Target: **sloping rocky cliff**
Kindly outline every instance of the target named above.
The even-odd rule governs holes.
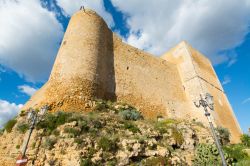
[[[209,130],[200,123],[194,120],[186,121],[175,119],[164,119],[160,118],[153,120],[144,119],[138,110],[128,105],[102,101],[94,101],[93,111],[88,113],[71,113],[67,112],[48,113],[43,120],[38,123],[32,135],[28,148],[27,155],[29,159],[28,165],[57,165],[123,165],[131,165],[135,164],[150,165],[162,165],[166,164],[177,165],[191,165],[194,158],[195,149],[198,144],[205,143],[211,143],[212,139],[209,135]],[[3,165],[14,165],[15,159],[21,151],[23,142],[27,139],[28,130],[27,117],[27,113],[22,112],[12,124],[13,128],[8,128],[0,137],[0,160]]]

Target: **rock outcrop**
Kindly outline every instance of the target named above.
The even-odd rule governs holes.
[[[92,112],[83,114],[81,113],[74,113],[60,112],[47,114],[44,120],[38,123],[32,135],[28,148],[27,155],[29,159],[28,165],[45,166],[49,165],[58,166],[83,165],[128,165],[132,164],[153,165],[161,164],[182,165],[191,165],[194,158],[195,147],[200,143],[212,143],[209,130],[200,123],[193,121],[188,121],[169,119],[162,119],[161,121],[144,119],[137,110],[130,106],[121,104],[114,104],[110,102],[95,102],[96,106]],[[23,143],[27,136],[27,128],[22,127],[27,123],[25,112],[17,118],[17,122],[10,133],[5,131],[0,137],[0,161],[3,166],[13,165],[17,156],[20,152]]]

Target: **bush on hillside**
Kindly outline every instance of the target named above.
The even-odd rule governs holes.
[[[168,158],[159,156],[156,157],[148,158],[142,162],[144,166],[156,166],[160,165],[158,166],[168,165]]]
[[[6,130],[9,134],[11,132],[13,127],[14,127],[17,122],[17,120],[16,119],[12,119],[8,121],[4,126],[4,130]]]
[[[103,100],[99,100],[101,99],[97,100],[96,99],[96,104],[94,108],[95,111],[99,111],[106,112],[110,109],[111,110],[117,111],[116,110],[114,107],[114,103],[108,100],[109,101]]]
[[[219,157],[219,153],[215,145],[207,144],[199,144],[197,148],[196,149],[195,154],[195,158],[193,164],[194,166],[207,165],[221,165],[221,162]]]
[[[44,147],[49,150],[53,149],[55,144],[57,143],[57,138],[53,137],[47,137],[45,140],[45,142],[43,144]]]
[[[184,143],[184,139],[182,134],[176,127],[172,127],[172,137],[173,137],[175,141],[177,146],[180,146]]]
[[[173,125],[175,125],[179,123],[180,121],[173,119],[164,119],[166,120],[156,122],[155,125],[155,129],[157,130],[162,134],[167,133],[169,129],[173,128]]]
[[[215,145],[209,144],[199,144],[195,152],[195,157],[193,165],[195,166],[204,165],[221,165],[221,159],[218,151]],[[244,151],[243,150],[244,148],[245,147],[239,144],[234,144],[236,145],[230,145],[223,147],[223,150],[226,162],[227,162],[227,165],[239,165],[239,163],[245,163],[250,161],[250,159]]]
[[[116,151],[118,147],[117,148],[116,141],[117,140],[110,139],[104,136],[103,137],[102,136],[98,142],[98,146],[104,150],[102,151]]]
[[[243,151],[245,147],[239,144],[233,144],[235,145],[230,145],[223,147],[223,149],[226,155],[231,157],[231,159],[232,157],[234,162],[238,162],[242,160],[244,160],[248,158],[248,155]]]
[[[4,131],[4,129],[0,129],[0,136],[3,135]]]
[[[134,121],[138,120],[143,119],[143,117],[140,112],[135,109],[130,109],[132,110],[127,109],[125,110],[121,110],[123,111],[119,112],[119,115],[123,118],[121,119],[128,120],[134,120]]]
[[[64,132],[69,134],[74,138],[80,135],[81,133],[81,131],[79,129],[71,127],[66,127],[65,129],[64,127]]]
[[[95,166],[95,165],[91,160],[90,158],[85,159],[81,158],[80,162],[80,166]]]
[[[241,137],[241,141],[244,146],[250,147],[250,136],[246,134],[243,134]]]
[[[29,128],[29,125],[26,123],[18,123],[17,128],[18,131],[24,134]]]
[[[217,128],[216,129],[217,133],[218,132],[221,144],[224,145],[226,145],[230,143],[230,133],[228,129],[227,128],[219,127]]]
[[[41,129],[45,129],[46,131],[45,135],[50,135],[57,127],[66,123],[67,123],[71,122],[75,120],[75,118],[72,118],[73,113],[64,112],[60,111],[53,114],[54,113],[50,113],[46,114],[45,118],[36,125],[36,127],[38,130]]]
[[[21,117],[26,115],[27,111],[23,110],[21,110],[19,115],[21,116]]]
[[[134,133],[140,132],[139,128],[134,124],[130,122],[125,122],[124,124],[124,128]]]

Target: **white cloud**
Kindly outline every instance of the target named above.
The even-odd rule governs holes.
[[[141,1],[129,0],[124,1],[118,0],[111,0],[114,6],[128,16],[127,23],[130,29],[130,33],[126,40],[128,43],[157,55],[161,55],[170,48],[174,46],[181,41],[185,40],[193,46],[205,54],[216,64],[225,62],[229,62],[229,66],[236,62],[236,58],[232,58],[231,55],[220,55],[217,53],[223,50],[233,49],[244,41],[244,38],[249,31],[250,11],[250,4],[249,0],[221,0],[217,1],[205,0],[200,1],[196,0],[146,0]]]
[[[237,61],[237,55],[234,56],[233,54],[231,57],[230,55],[228,59],[228,63],[227,67],[229,67],[236,63]]]
[[[34,88],[29,86],[30,85],[20,85],[22,86],[18,86],[18,89],[23,93],[29,96],[31,96],[38,90]]]
[[[0,68],[0,74],[6,72],[6,71],[1,65]]]
[[[0,63],[14,70],[18,73],[23,76],[29,81],[43,81],[47,79],[49,74],[61,40],[63,35],[63,29],[61,25],[57,20],[54,13],[49,11],[42,7],[39,0],[10,0],[6,1],[4,0],[0,0]]]
[[[77,11],[79,10],[81,6],[84,6],[85,8],[89,8],[96,11],[100,16],[102,16],[109,26],[110,27],[112,27],[114,24],[113,19],[110,13],[106,12],[104,5],[103,0],[57,0],[57,4],[62,8],[63,8],[67,15],[72,15]]]
[[[0,98],[0,128],[2,128],[5,123],[9,120],[15,117],[23,106],[22,104],[16,105],[18,104],[12,103],[7,102],[9,101],[1,100]]]
[[[6,71],[0,64],[0,83],[2,79],[1,77],[1,74],[6,72]]]
[[[222,85],[225,85],[230,83],[231,82],[231,78],[229,76],[225,76],[222,82]]]
[[[246,99],[242,101],[242,104],[246,104],[246,103],[250,102],[250,98],[246,98]]]
[[[222,85],[225,85],[230,83],[231,82],[231,78],[229,76],[225,76],[223,82],[222,80]]]

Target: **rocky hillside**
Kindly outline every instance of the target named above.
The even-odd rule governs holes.
[[[49,113],[45,116],[44,120],[38,123],[32,135],[28,148],[27,156],[29,157],[28,165],[44,166],[62,166],[81,165],[79,166],[104,165],[112,166],[119,165],[146,165],[150,166],[161,165],[200,165],[208,163],[212,165],[219,165],[220,161],[217,150],[212,144],[212,138],[210,137],[209,130],[200,123],[194,120],[186,121],[175,119],[165,119],[159,118],[154,120],[144,119],[140,112],[134,108],[125,104],[121,104],[103,101],[96,101],[92,112],[86,113],[69,113],[63,112]],[[22,112],[16,119],[11,121],[5,126],[5,130],[0,137],[0,162],[5,166],[14,165],[15,159],[21,151],[23,142],[27,137],[28,132],[27,116],[26,112]],[[227,156],[228,163],[233,163],[236,159]]]

